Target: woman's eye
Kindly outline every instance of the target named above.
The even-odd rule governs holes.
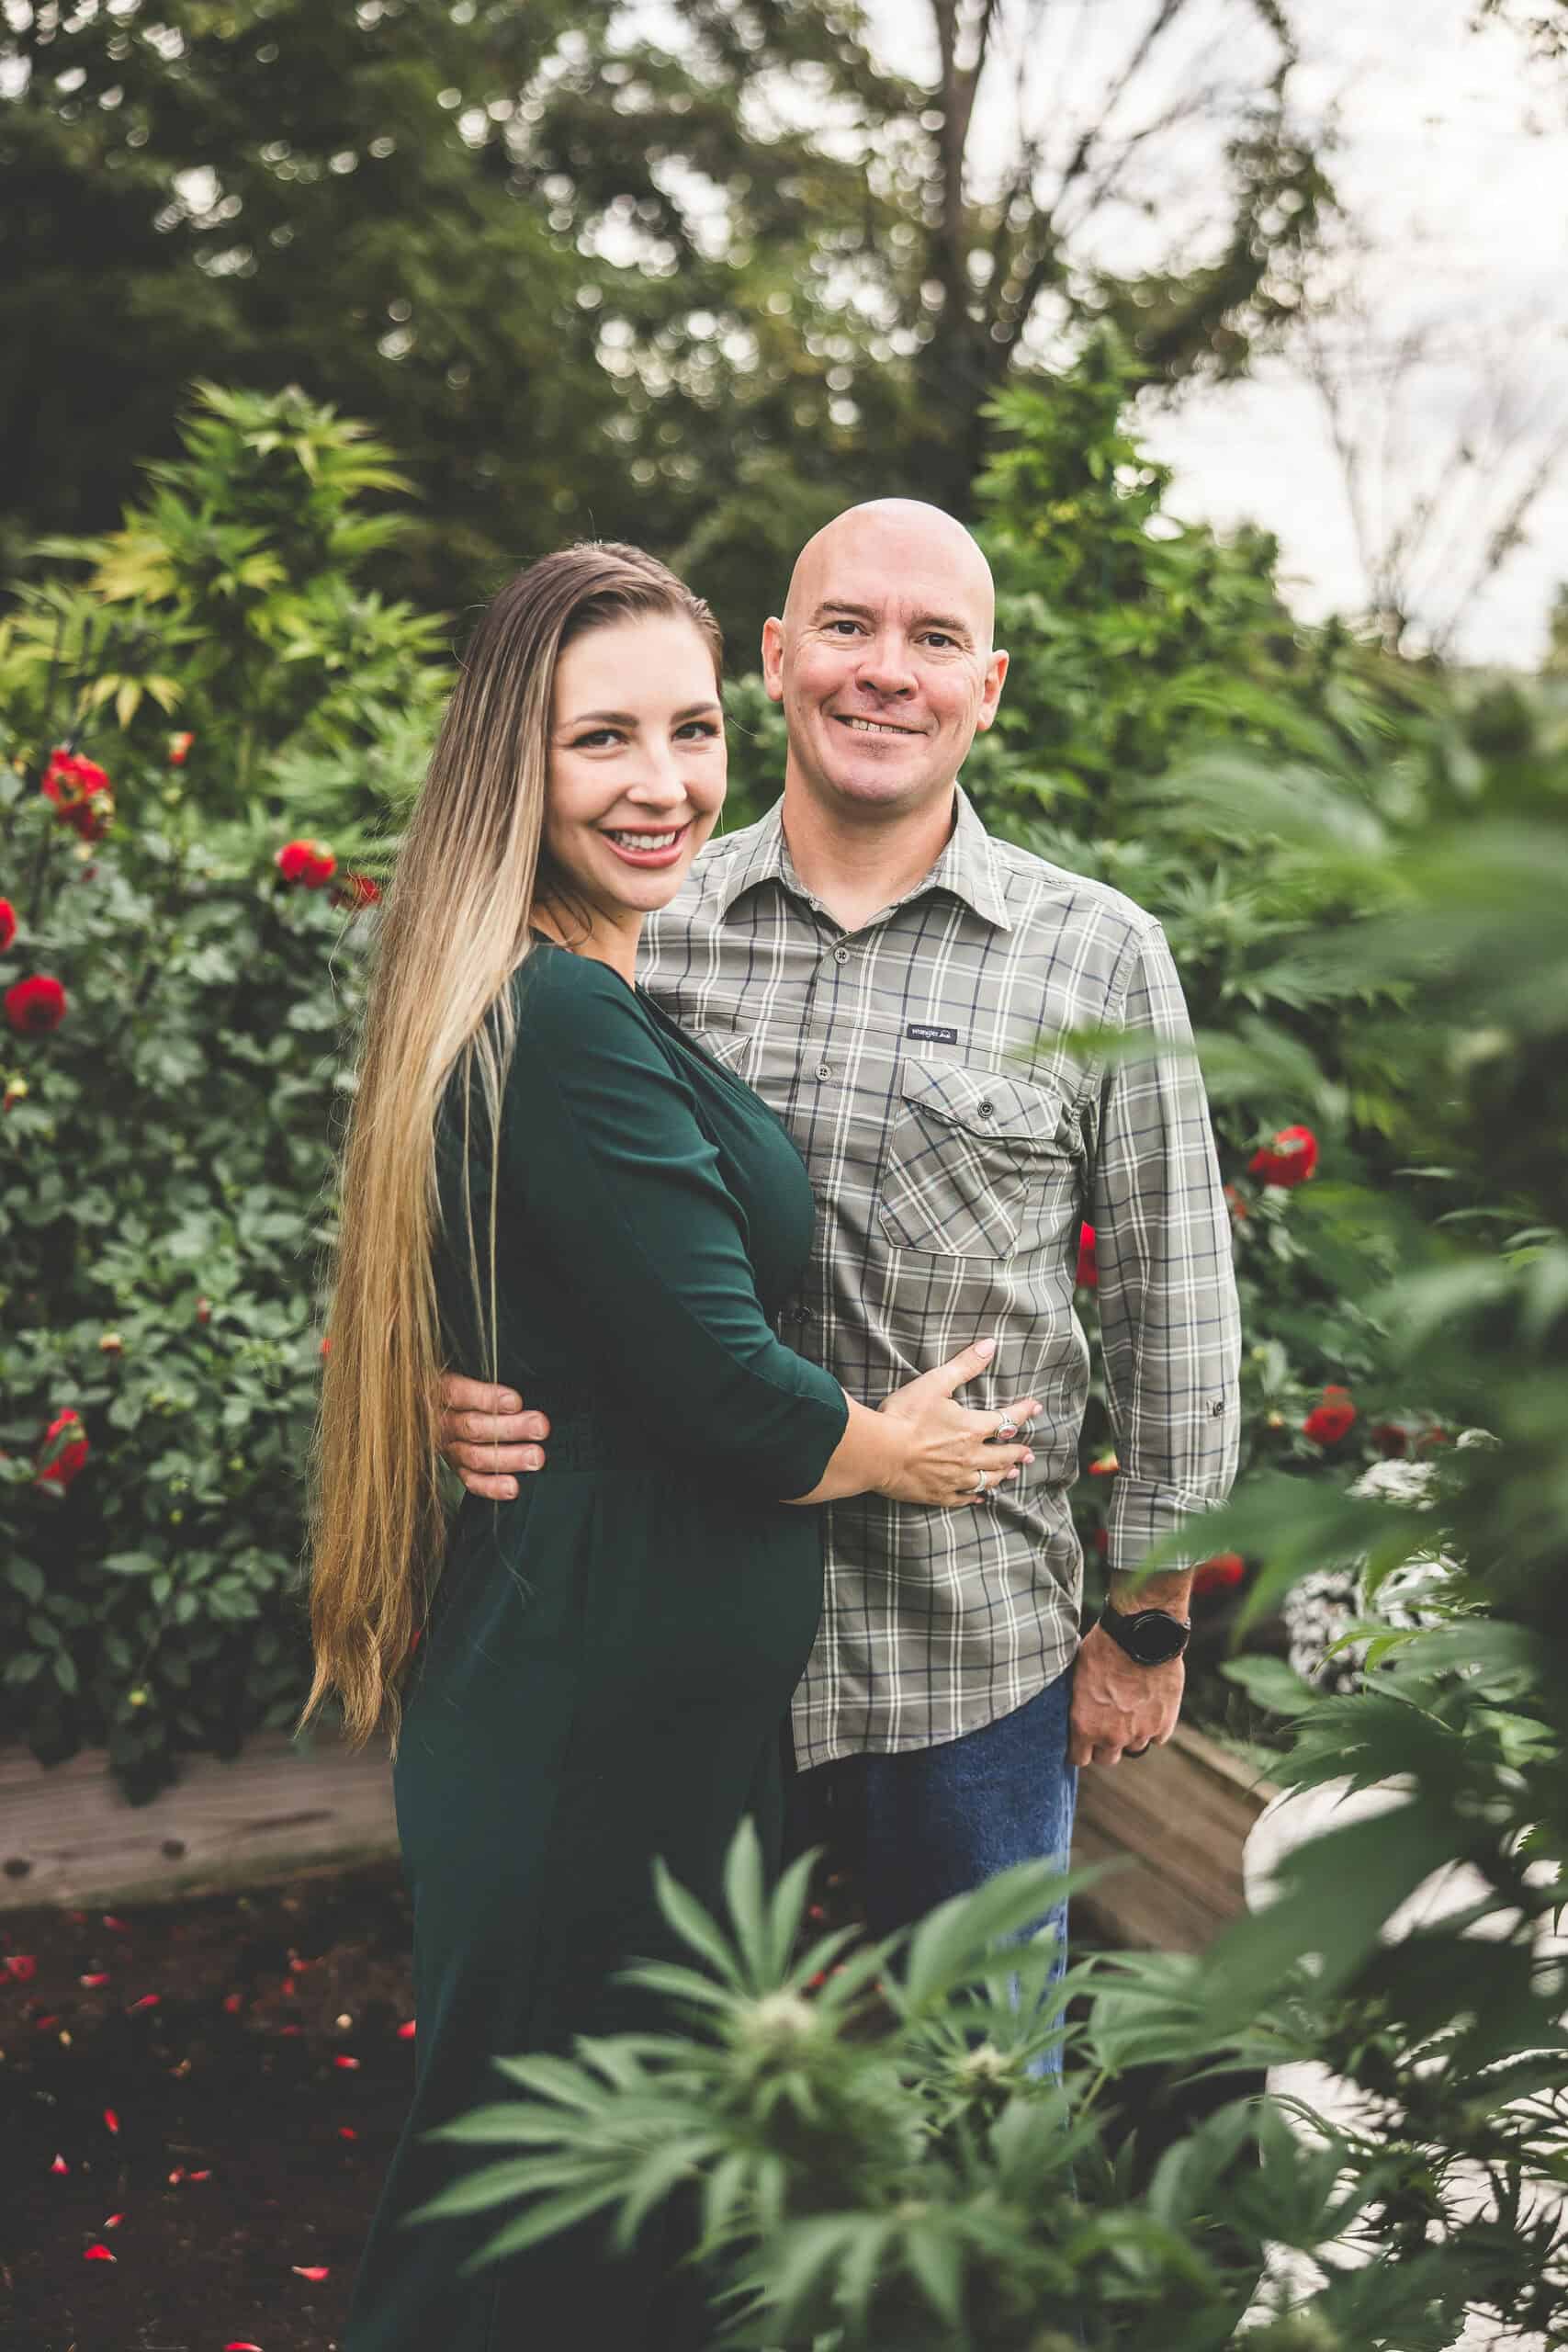
[[[721,735],[722,729],[717,722],[705,719],[684,723],[677,731],[677,737],[692,740],[715,740]]]
[[[573,740],[571,749],[591,749],[618,742],[622,739],[616,730],[608,728],[592,730]]]

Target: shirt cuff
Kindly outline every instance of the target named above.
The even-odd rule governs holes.
[[[1210,1555],[1200,1527],[1201,1518],[1225,1499],[1222,1494],[1195,1494],[1119,1472],[1112,1481],[1107,1517],[1107,1569],[1113,1575],[1136,1573],[1153,1544],[1192,1521],[1190,1544],[1162,1562],[1159,1574],[1188,1573]]]

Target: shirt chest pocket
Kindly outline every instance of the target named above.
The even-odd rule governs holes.
[[[905,1058],[881,1177],[879,1213],[885,1235],[895,1247],[931,1255],[995,1259],[1009,1257],[1019,1248],[1062,1247],[1077,1233],[1081,1189],[1076,1132],[1066,1101],[1053,1090],[950,1061]]]

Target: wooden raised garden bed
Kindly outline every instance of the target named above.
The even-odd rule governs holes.
[[[21,1749],[0,1750],[0,1907],[151,1899],[392,1851],[396,1841],[388,1763],[379,1747],[353,1754],[325,1737],[298,1747],[284,1733],[256,1735],[233,1761],[191,1758],[177,1783],[146,1806],[131,1806],[112,1781],[103,1755],[91,1751],[47,1770]],[[1182,1726],[1168,1745],[1137,1760],[1080,1775],[1075,1861],[1117,1864],[1074,1908],[1092,1938],[1124,1947],[1199,1951],[1244,1908],[1241,1848],[1271,1790],[1198,1731]]]

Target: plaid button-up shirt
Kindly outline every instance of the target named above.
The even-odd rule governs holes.
[[[1190,1057],[1100,1057],[1060,1044],[1072,1032],[1190,1034],[1179,986],[1158,923],[1119,893],[988,836],[962,792],[953,831],[937,865],[908,896],[847,933],[796,877],[777,808],[759,823],[708,845],[677,902],[646,924],[641,979],[707,1050],[755,1087],[791,1129],[810,1172],[819,1211],[809,1272],[781,1335],[870,1404],[987,1333],[999,1342],[992,1363],[959,1396],[978,1409],[1035,1396],[1034,1464],[980,1504],[945,1511],[861,1497],[828,1508],[824,1620],[793,1709],[796,1756],[803,1770],[853,1751],[899,1751],[946,1743],[1017,1708],[1066,1668],[1077,1648],[1082,1560],[1068,1506],[1089,1386],[1089,1348],[1073,1307],[1080,1223],[1096,1227],[1105,1379],[1120,1467],[1109,1488],[1110,1566],[1133,1568],[1154,1540],[1228,1493],[1237,1452],[1239,1329],[1230,1238],[1203,1091]]]

